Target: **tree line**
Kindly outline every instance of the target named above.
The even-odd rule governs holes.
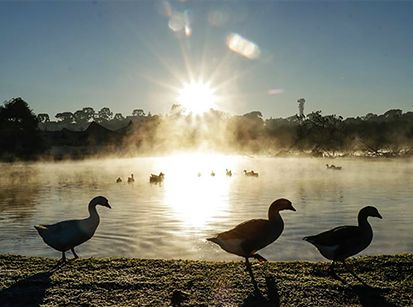
[[[105,107],[98,111],[96,111],[91,107],[85,107],[80,110],[73,112],[64,112],[58,113],[54,116],[58,121],[66,124],[70,124],[74,123],[81,124],[92,121],[93,120],[97,122],[103,122],[112,120],[123,120],[126,118],[120,113],[113,114],[109,107]],[[49,114],[45,113],[39,113],[37,116],[39,123],[45,123],[50,122],[50,118]],[[145,116],[145,112],[141,109],[136,109],[132,111],[132,116]]]
[[[382,156],[394,156],[411,155],[413,151],[413,112],[403,112],[399,109],[393,109],[379,115],[371,113],[362,116],[345,118],[335,115],[324,115],[319,111],[282,118],[264,118],[261,112],[255,111],[240,115],[232,115],[212,109],[202,115],[194,115],[188,112],[180,105],[172,105],[170,112],[164,115],[147,114],[141,109],[132,110],[132,115],[124,117],[121,113],[114,114],[107,106],[96,112],[92,107],[86,107],[74,112],[64,112],[56,114],[57,121],[50,121],[49,115],[45,113],[35,114],[22,98],[13,98],[0,107],[0,153],[2,157],[31,157],[48,152],[51,146],[64,145],[58,132],[64,128],[82,127],[84,131],[92,121],[112,130],[118,141],[116,151],[123,152],[156,153],[182,149],[210,149],[229,152],[234,152],[279,155],[302,153],[318,156],[355,155]],[[48,131],[47,127],[53,123],[57,125],[59,131]],[[101,141],[98,146],[114,147],[107,141]],[[71,145],[76,144],[76,134],[72,139]],[[104,140],[112,138],[99,138]]]
[[[134,109],[131,115],[125,116],[121,113],[113,113],[108,107],[104,107],[97,111],[96,111],[91,107],[84,107],[81,109],[73,112],[67,111],[58,113],[54,116],[56,120],[52,120],[48,113],[40,113],[36,116],[39,122],[39,127],[43,130],[58,130],[64,128],[79,130],[84,129],[87,124],[93,121],[100,123],[109,123],[110,128],[115,129],[119,128],[119,125],[132,118],[141,118],[146,116],[146,115],[143,109]],[[148,115],[151,116],[150,112]]]

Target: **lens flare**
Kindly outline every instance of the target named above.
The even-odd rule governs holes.
[[[232,33],[228,35],[227,40],[227,45],[229,49],[249,59],[255,59],[259,58],[260,54],[260,49],[257,44],[254,43],[245,38],[240,35],[235,33]]]

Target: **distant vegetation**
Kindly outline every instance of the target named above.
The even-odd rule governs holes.
[[[44,144],[38,126],[38,119],[23,99],[19,98],[15,98],[4,103],[4,106],[0,106],[0,153],[3,159],[13,159],[14,157],[25,158],[32,158],[41,153],[45,150]]]
[[[230,115],[213,109],[201,115],[188,114],[180,105],[173,105],[167,115],[155,115],[147,114],[141,109],[134,109],[131,115],[124,116],[120,113],[114,114],[107,106],[96,112],[91,106],[72,112],[63,112],[55,115],[56,121],[52,121],[48,114],[42,113],[35,115],[24,100],[20,98],[13,98],[0,107],[0,155],[5,160],[32,158],[41,155],[53,158],[79,158],[85,155],[104,154],[126,155],[164,153],[176,150],[204,149],[239,153],[280,155],[303,154],[318,156],[336,156],[351,155],[374,156],[404,156],[413,154],[413,112],[404,113],[398,109],[392,109],[380,115],[370,113],[364,116],[344,118],[336,115],[322,115],[321,111],[312,112],[306,115],[296,115],[286,118],[274,118],[264,119],[260,111],[255,111],[242,115]]]

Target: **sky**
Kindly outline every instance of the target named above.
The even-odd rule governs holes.
[[[215,90],[216,108],[234,114],[242,114],[257,110],[262,112],[265,118],[287,117],[298,113],[297,98],[306,98],[305,113],[320,110],[325,114],[336,114],[346,117],[364,115],[370,112],[380,114],[390,109],[398,108],[404,111],[413,111],[413,2],[295,1],[142,1],[36,1],[0,2],[0,100],[5,101],[15,97],[22,97],[36,113],[48,113],[52,118],[57,112],[76,111],[88,105],[97,110],[107,106],[115,113],[130,115],[133,109],[142,109],[153,114],[166,114],[177,100],[179,91],[185,83],[194,80],[207,83]]]

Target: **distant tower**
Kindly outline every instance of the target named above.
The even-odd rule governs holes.
[[[305,99],[303,98],[301,98],[297,100],[298,104],[299,113],[298,115],[301,121],[304,117],[304,107]]]

